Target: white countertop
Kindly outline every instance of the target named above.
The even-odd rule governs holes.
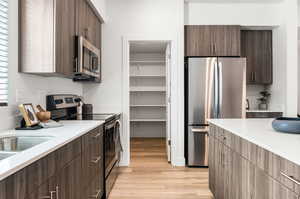
[[[300,150],[300,134],[289,134],[277,132],[272,128],[271,124],[274,119],[210,119],[209,122],[224,129],[265,149],[290,161],[300,166],[300,158],[299,154]]]
[[[56,128],[43,129],[37,130],[29,130],[19,131],[13,130],[2,132],[0,133],[0,137],[8,136],[13,135],[20,135],[43,136],[52,136],[55,137],[50,140],[35,146],[19,153],[10,157],[0,161],[0,181],[7,177],[13,174],[27,166],[59,148],[68,143],[85,134],[91,130],[104,123],[103,121],[63,121],[61,122],[64,126]]]

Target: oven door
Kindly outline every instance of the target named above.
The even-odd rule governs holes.
[[[105,176],[107,179],[107,177],[114,166],[118,159],[118,155],[116,149],[116,134],[115,127],[116,121],[112,121],[105,125],[105,132],[104,136],[105,144],[104,143],[105,149],[104,153],[105,157]]]
[[[100,50],[83,37],[81,36],[79,37],[78,38],[78,44],[77,61],[76,74],[79,74],[94,77],[99,78],[100,74]]]

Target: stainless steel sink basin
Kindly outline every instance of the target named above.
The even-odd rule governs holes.
[[[12,136],[8,137],[4,137],[0,138],[0,154],[1,152],[1,151],[8,152],[18,152],[23,151],[37,145],[45,142],[53,138],[54,137],[48,136]]]
[[[0,161],[4,159],[14,155],[18,153],[16,152],[0,152]]]

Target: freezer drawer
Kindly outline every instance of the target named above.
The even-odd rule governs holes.
[[[208,132],[207,128],[201,127],[190,126],[189,128],[188,137],[188,166],[208,166],[208,145],[209,143]]]

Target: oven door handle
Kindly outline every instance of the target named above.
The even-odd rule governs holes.
[[[111,129],[115,127],[115,122],[110,124],[109,124],[105,126],[105,130],[107,130]]]

